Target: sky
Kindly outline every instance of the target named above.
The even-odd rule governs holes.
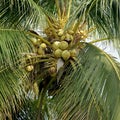
[[[120,57],[117,51],[118,50],[114,50],[116,49],[111,45],[106,44],[104,45],[100,43],[95,44],[106,52],[114,57],[115,57],[115,58],[119,63],[120,61]]]

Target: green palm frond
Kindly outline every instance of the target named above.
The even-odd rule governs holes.
[[[11,66],[16,66],[22,62],[22,60],[25,54],[30,53],[33,51],[33,50],[30,39],[29,35],[26,35],[25,31],[21,31],[10,29],[0,29],[0,55],[1,53],[0,58],[0,62],[1,66],[0,70],[5,69],[5,67],[9,66],[13,67]]]
[[[55,13],[56,12],[55,1],[56,0],[50,0],[52,1],[46,0],[40,0],[40,6],[41,6],[47,11],[52,12],[50,13]]]
[[[118,27],[119,25],[119,19],[120,15],[119,10],[120,8],[118,0],[109,0],[111,1],[105,0],[93,0],[95,1],[90,0],[86,0],[83,2],[80,0],[76,0],[75,5],[77,9],[78,7],[78,12],[76,13],[76,17],[81,17],[81,16],[86,18],[86,20],[90,18],[95,24],[96,25],[100,23],[101,22],[100,26],[104,29],[106,28],[108,30],[105,32],[109,32],[113,31],[115,33],[113,34],[118,33],[119,29]],[[84,15],[81,11],[85,10],[85,14]],[[84,9],[83,7],[84,5]]]
[[[97,3],[99,4],[95,6],[90,10],[89,15],[89,20],[91,21],[90,24],[92,24],[92,21],[96,27],[97,28],[101,28],[97,30],[99,30],[99,34],[103,35],[104,33],[110,38],[112,39],[109,39],[108,43],[111,43],[112,41],[113,44],[117,49],[119,52],[119,40],[120,24],[119,20],[120,18],[120,9],[119,2],[116,0],[109,1],[105,0],[106,1],[101,1]],[[97,11],[94,10],[96,9]]]
[[[119,33],[120,29],[119,28],[120,24],[119,20],[120,16],[120,8],[118,0],[109,0],[111,1],[105,0],[85,0],[84,2],[80,0],[75,0],[77,1],[73,1],[73,5],[74,4],[71,10],[72,11],[71,14],[71,19],[75,20],[78,19],[85,21],[89,21],[90,22],[89,26],[90,28],[92,24],[93,25],[97,27],[96,28],[99,32],[100,35],[100,30],[102,35],[105,31],[105,33],[113,38],[119,37]]]
[[[12,120],[20,120],[18,119],[25,120],[36,120],[37,113],[38,109],[36,108],[37,104],[38,101],[36,100],[26,99],[26,101],[20,109],[17,114],[14,114],[12,118],[14,119]]]
[[[11,0],[3,0],[5,1],[1,1],[0,6],[0,24],[5,27],[12,27],[16,28],[16,27],[20,28],[19,27],[23,29],[27,28],[27,29],[32,27],[33,28],[39,28],[41,26],[43,27],[45,24],[45,17],[42,10],[38,4],[32,0],[27,1],[25,0],[18,0],[20,1],[14,0],[15,1]],[[40,24],[40,21],[44,21],[44,24]]]
[[[1,104],[0,112],[1,116],[0,117],[1,120],[3,119],[4,120],[6,116],[7,116],[10,120],[12,116],[11,115],[16,112],[23,103],[22,102],[24,101],[25,97],[25,83],[27,83],[29,73],[24,70],[25,65],[26,67],[25,59],[25,55],[29,53],[32,53],[33,50],[30,39],[29,39],[28,35],[25,34],[25,31],[21,31],[10,29],[0,29],[0,69],[0,106]]]
[[[119,102],[119,91],[118,91],[120,88],[119,84],[120,80],[120,72],[119,65],[114,59],[104,52],[96,47],[90,44],[87,44],[84,50],[79,54],[78,61],[80,64],[76,66],[76,70],[73,71],[73,70],[69,68],[68,71],[69,71],[63,80],[60,90],[58,90],[57,94],[53,100],[55,104],[54,109],[57,113],[58,117],[57,119],[67,120],[71,119],[80,120],[85,119],[94,120],[98,119],[100,120],[104,119],[105,120],[109,120],[116,119],[116,113]]]
[[[23,80],[23,79],[27,79],[25,78],[26,76],[25,72],[19,71],[21,70],[13,69],[15,70],[8,69],[6,70],[1,72],[0,70],[0,107],[1,105],[0,110],[0,119],[2,120],[6,119],[6,117],[10,119],[12,118],[12,114],[16,112],[25,101],[24,102],[25,97],[25,93],[23,85],[21,84]]]

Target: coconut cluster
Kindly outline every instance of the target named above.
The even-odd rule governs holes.
[[[56,59],[61,58],[65,61],[69,60],[71,58],[75,57],[77,53],[76,50],[76,48],[73,49],[72,46],[71,42],[72,43],[74,43],[74,31],[72,29],[66,30],[64,30],[62,26],[64,26],[64,25],[54,24],[52,29],[51,27],[48,28],[44,30],[46,31],[44,31],[47,36],[49,41],[51,42],[52,46],[52,50],[53,54]]]
[[[52,47],[54,51],[54,54],[55,58],[61,58],[66,61],[67,60],[76,56],[77,53],[75,49],[71,50],[70,47],[69,43],[67,41],[63,40],[64,41],[59,41],[61,42],[57,41],[53,42]]]
[[[41,58],[49,55],[51,57],[55,59],[56,61],[61,58],[65,62],[71,60],[76,60],[73,58],[76,58],[77,54],[78,49],[79,51],[79,45],[80,41],[84,40],[87,36],[86,32],[80,29],[74,32],[73,28],[70,28],[66,30],[64,28],[64,24],[61,24],[63,25],[54,22],[54,23],[44,30],[44,32],[46,36],[42,38],[41,36],[37,35],[36,37],[32,38],[30,38],[32,43],[35,48],[36,51],[35,52],[36,55],[41,57]],[[56,72],[56,65],[54,64],[53,66],[49,68],[49,70],[51,74]],[[30,65],[26,67],[26,70],[30,72],[31,71],[34,69],[34,65]],[[48,42],[45,42],[46,41]],[[30,56],[29,57],[30,59]]]
[[[30,39],[32,43],[35,48],[35,53],[32,55],[26,55],[26,62],[28,62],[29,63],[31,58],[33,57],[31,56],[36,56],[40,55],[41,57],[45,55],[45,52],[47,47],[46,43],[42,42],[41,39],[34,38],[30,38]],[[29,72],[33,70],[34,70],[34,65],[33,64],[29,64],[31,65],[26,66],[26,70]]]
[[[75,57],[77,53],[76,50],[76,48],[72,48],[73,45],[70,43],[74,43],[74,32],[73,30],[69,30],[63,31],[65,30],[59,27],[61,26],[58,26],[54,28],[54,32],[52,32],[51,28],[49,28],[46,30],[45,31],[46,35],[48,36],[48,40],[51,42],[52,46],[51,49],[53,50],[51,50],[53,54],[56,59],[59,58],[61,58],[65,61],[69,60],[71,58]],[[50,36],[50,40],[49,38]],[[51,39],[52,37],[52,41]]]
[[[70,59],[74,59],[72,58],[76,57],[77,51],[76,53],[76,49],[69,49],[71,48],[70,46],[70,42],[65,39],[63,40],[58,41],[58,40],[51,43],[51,46],[50,46],[36,38],[32,38],[31,41],[34,46],[36,50],[36,54],[35,52],[36,55],[41,57],[42,59],[42,57],[47,55],[50,54],[57,60],[57,59],[61,58],[65,61],[69,60]],[[30,72],[31,71],[34,69],[34,65],[28,65],[26,68],[26,70]],[[52,73],[56,72],[56,67],[55,65],[50,68],[49,69],[50,73]],[[32,57],[29,55],[27,55],[27,59],[29,59]]]

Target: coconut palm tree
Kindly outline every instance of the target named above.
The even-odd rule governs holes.
[[[112,46],[119,54],[120,20],[120,6],[118,0],[2,0],[0,3],[0,72],[0,119],[3,120],[115,120],[119,119],[120,107],[119,109],[120,97],[120,72],[119,63],[114,56],[111,55],[99,47],[97,43],[100,43],[104,48]]]

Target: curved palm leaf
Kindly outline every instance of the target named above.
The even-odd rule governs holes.
[[[37,113],[38,109],[36,108],[38,100],[37,102],[37,100],[27,99],[26,100],[25,104],[23,104],[23,105],[20,110],[19,110],[17,114],[13,115],[13,120],[20,120],[18,119],[23,120],[36,120]]]
[[[24,102],[25,94],[24,88],[21,81],[24,81],[22,80],[26,78],[22,76],[25,76],[25,73],[22,73],[22,71],[18,70],[15,69],[14,71],[10,69],[8,69],[2,72],[0,72],[0,119],[2,120],[6,119],[6,117],[10,119],[12,118],[12,114],[16,112],[23,103]]]
[[[0,120],[5,119],[6,115],[10,120],[12,117],[12,113],[16,112],[21,104],[25,97],[25,89],[24,85],[27,81],[25,80],[28,80],[28,72],[25,71],[24,68],[26,64],[25,61],[25,54],[31,53],[33,50],[32,45],[29,43],[31,42],[28,36],[29,35],[25,35],[25,31],[19,31],[11,29],[0,29],[0,66],[1,64],[0,71],[0,106],[1,104],[0,111],[0,115],[1,113]]]
[[[40,25],[43,27],[45,24],[45,17],[42,10],[38,4],[32,0],[27,1],[25,0],[13,0],[15,1],[11,0],[3,0],[5,1],[1,1],[0,6],[0,24],[5,27],[15,27],[13,28],[19,27],[23,29],[27,28],[28,29],[32,28],[36,28],[40,27]],[[44,24],[39,24],[42,23],[39,21],[44,21]]]
[[[54,107],[54,109],[57,113],[57,119],[67,120],[71,119],[80,120],[84,119],[95,120],[97,119],[102,120],[102,119],[107,120],[111,120],[116,119],[116,112],[118,108],[119,100],[119,93],[120,85],[119,87],[120,81],[120,72],[119,65],[114,59],[104,52],[96,47],[90,44],[87,44],[83,51],[79,54],[78,59],[79,64],[77,65],[75,71],[70,68],[67,70],[69,71],[63,80],[60,90],[58,90],[57,95],[53,98],[53,102],[56,103]]]
[[[94,26],[98,30],[98,34],[102,36],[102,38],[105,34],[112,39],[108,40],[111,41],[112,41],[119,51],[119,33],[120,29],[118,28],[119,24],[120,12],[120,8],[118,0],[109,0],[111,1],[105,0],[86,0],[83,2],[80,0],[75,0],[79,2],[77,3],[75,8],[73,7],[75,11],[76,14],[71,14],[71,19],[75,20],[77,18],[81,19],[84,21],[82,22],[87,21],[89,22],[88,27],[90,27]],[[76,3],[75,1],[74,3]],[[72,23],[72,20],[71,21]]]
[[[40,6],[41,6],[46,10],[52,13],[55,13],[56,10],[55,5],[55,0],[50,0],[52,1],[46,0],[40,0]]]
[[[19,60],[22,60],[26,52],[27,53],[32,52],[33,50],[30,39],[28,35],[25,35],[25,31],[21,31],[10,29],[0,29],[0,55],[1,53],[0,58],[1,70],[8,66],[18,66],[16,65],[20,64],[21,61]]]

